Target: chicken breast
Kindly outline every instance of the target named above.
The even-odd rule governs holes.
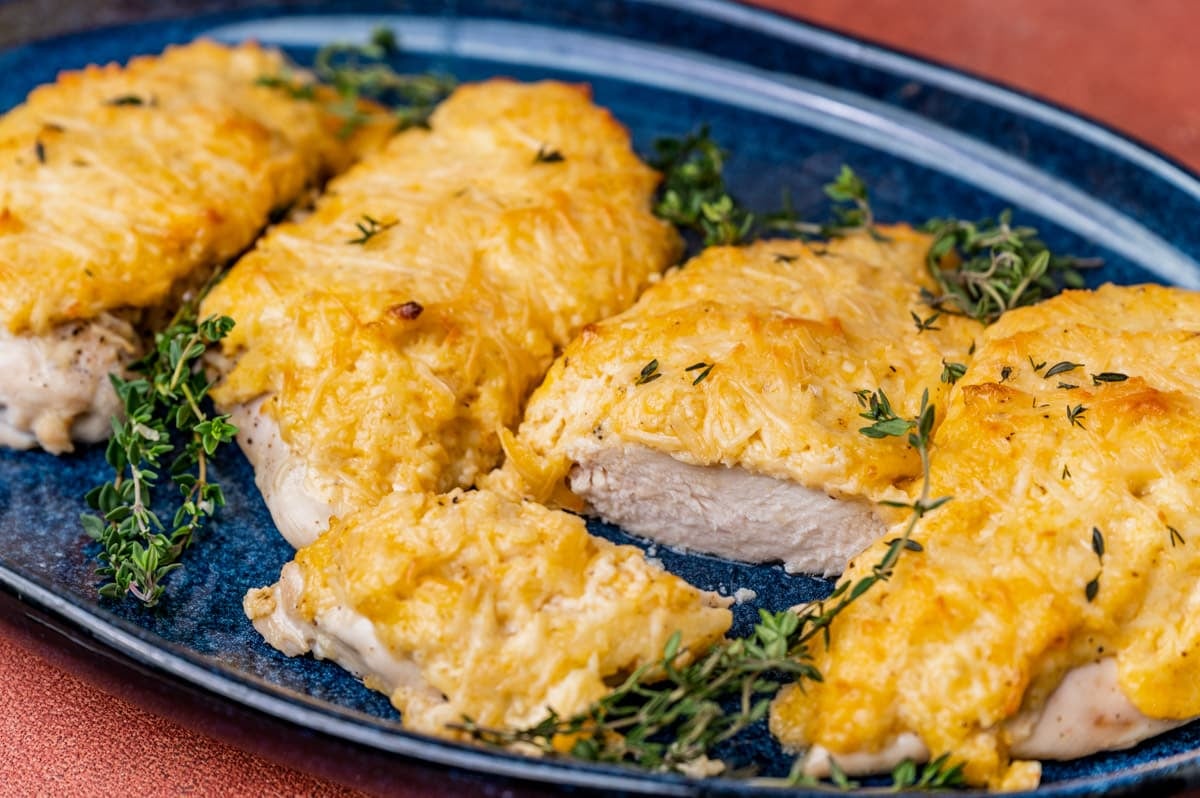
[[[456,736],[450,726],[469,718],[490,728],[524,727],[536,723],[553,711],[566,716],[582,710],[609,691],[608,685],[642,665],[659,661],[668,640],[678,629],[687,652],[701,652],[721,637],[731,623],[731,613],[712,596],[647,563],[639,550],[590,537],[581,518],[490,492],[457,490],[443,496],[394,493],[372,508],[335,521],[329,531],[284,567],[279,584],[246,594],[245,609],[257,628],[274,647],[291,656],[309,652],[335,661],[363,677],[368,686],[389,694],[408,728],[441,736]]]
[[[962,760],[969,782],[1001,789],[1034,787],[1040,774],[1036,758],[1067,758],[1130,745],[1200,715],[1200,622],[1190,608],[1200,601],[1200,527],[1195,514],[1200,488],[1200,294],[1156,286],[1105,287],[1093,292],[1069,292],[1036,306],[1010,311],[981,338],[975,358],[954,390],[932,448],[932,495],[954,498],[919,521],[914,537],[924,550],[903,554],[890,581],[875,585],[833,622],[829,644],[814,660],[825,680],[784,690],[771,708],[771,729],[791,748],[808,749],[809,767],[818,772],[832,757],[842,764],[869,770],[889,768],[906,751]],[[879,562],[887,542],[880,541],[854,560],[846,578],[858,579]]]
[[[433,113],[430,130],[413,129],[397,136],[386,149],[333,182],[309,218],[277,227],[237,265],[206,301],[202,312],[229,314],[238,324],[225,342],[226,374],[213,394],[220,407],[246,415],[257,400],[254,445],[245,445],[276,523],[294,546],[306,545],[324,528],[330,513],[344,515],[377,502],[391,492],[441,492],[471,485],[501,459],[499,431],[517,424],[527,393],[538,383],[555,355],[585,324],[627,307],[651,279],[679,257],[681,244],[673,228],[651,215],[651,198],[659,176],[635,158],[626,131],[605,111],[590,103],[586,88],[556,83],[525,84],[498,80],[461,87]],[[299,523],[289,508],[306,507]]]
[[[259,77],[278,74],[286,64],[282,54],[249,44],[231,48],[203,41],[167,50],[164,55],[61,74],[55,83],[33,90],[26,102],[0,118],[0,301],[0,362],[9,367],[0,372],[0,444],[18,447],[40,445],[52,452],[70,451],[73,440],[92,441],[106,437],[115,403],[107,376],[139,353],[137,327],[155,309],[167,317],[183,292],[202,283],[212,271],[248,247],[276,210],[289,205],[307,188],[348,163],[358,149],[379,138],[376,125],[351,142],[338,137],[340,122],[319,103],[257,84]]]
[[[0,327],[0,445],[17,449],[39,446],[53,453],[70,452],[75,442],[91,443],[106,439],[111,431],[111,419],[121,411],[121,401],[109,385],[108,374],[122,371],[125,363],[140,350],[140,340],[130,323],[109,313],[95,319],[57,325],[44,335],[13,335]]]
[[[900,226],[886,229],[881,240],[863,233],[814,248],[797,241],[761,241],[745,248],[711,248],[656,284],[628,312],[588,327],[564,352],[530,402],[517,437],[507,439],[508,469],[531,497],[577,507],[580,498],[593,512],[631,532],[671,545],[748,561],[782,560],[788,570],[832,574],[885,529],[876,502],[902,499],[920,469],[919,458],[899,440],[871,441],[862,436],[856,392],[882,386],[902,417],[916,414],[924,386],[941,402],[943,361],[963,362],[980,325],[963,317],[933,319],[920,300],[929,238]],[[565,479],[575,496],[561,490]]]

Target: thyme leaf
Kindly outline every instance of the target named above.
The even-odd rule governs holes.
[[[686,368],[684,372],[690,372],[700,370],[700,372],[693,380],[692,385],[694,386],[698,384],[708,377],[716,363],[709,363],[702,361],[691,365]]]
[[[1059,374],[1066,373],[1083,366],[1083,364],[1066,361],[1060,361],[1047,369],[1043,375],[1043,378],[1048,379]]]
[[[635,385],[643,385],[653,381],[663,376],[659,370],[659,362],[655,359],[651,359],[641,370],[639,376],[635,382]]]

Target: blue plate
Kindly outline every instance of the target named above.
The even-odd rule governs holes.
[[[0,107],[9,108],[60,69],[147,53],[203,35],[230,41],[252,38],[283,46],[302,62],[330,40],[361,41],[379,24],[400,34],[404,68],[445,70],[467,80],[495,75],[585,81],[629,128],[643,153],[656,136],[681,134],[704,122],[731,151],[730,183],[750,207],[775,209],[785,188],[802,215],[825,216],[821,186],[848,162],[869,182],[880,218],[912,221],[940,215],[984,217],[1011,206],[1056,249],[1105,259],[1092,281],[1159,281],[1200,288],[1200,181],[1170,161],[1098,125],[988,83],[777,16],[716,0],[518,2],[461,0],[451,6],[415,1],[400,15],[372,3],[308,4],[303,15],[267,4],[254,9],[166,19],[29,44],[0,53]],[[703,782],[628,769],[524,758],[407,733],[387,701],[329,663],[284,657],[265,644],[241,614],[244,591],[274,581],[292,552],[274,530],[244,459],[232,453],[216,465],[230,503],[169,582],[169,597],[154,612],[97,598],[91,547],[77,521],[84,491],[107,478],[101,449],[93,448],[61,459],[34,452],[0,452],[0,585],[32,607],[159,672],[260,712],[372,749],[473,772],[630,793],[747,795],[774,792],[746,781],[714,779]],[[1200,725],[1194,724],[1127,751],[1046,765],[1041,795],[1070,795],[1200,783]],[[666,566],[697,584],[727,594],[750,587],[759,598],[736,608],[736,633],[747,632],[757,606],[776,609],[825,594],[828,583],[766,567],[657,551]],[[790,762],[760,726],[722,753],[769,776],[785,774]],[[596,533],[625,542],[620,530],[596,526]]]

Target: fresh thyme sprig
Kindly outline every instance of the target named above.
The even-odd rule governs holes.
[[[380,27],[375,30],[366,45],[335,43],[320,48],[315,59],[313,71],[319,80],[332,86],[338,98],[327,105],[328,110],[343,120],[342,135],[349,136],[372,116],[361,107],[360,99],[372,99],[391,108],[399,129],[428,125],[428,119],[438,104],[456,88],[458,82],[451,76],[435,73],[406,74],[398,72],[386,62],[399,53],[399,45],[392,29]],[[286,91],[296,99],[316,100],[318,95],[313,84],[295,80],[290,74],[260,76],[258,84]]]
[[[870,201],[868,188],[864,180],[847,165],[843,164],[836,178],[823,186],[823,192],[833,202],[831,220],[823,223],[815,223],[801,220],[792,206],[790,194],[785,191],[782,210],[764,215],[762,227],[765,231],[796,235],[805,239],[815,238],[828,239],[864,232],[879,241],[889,241],[887,237],[878,231],[875,216]]]
[[[755,216],[739,204],[729,192],[724,180],[723,171],[727,153],[710,137],[707,125],[681,138],[661,138],[654,142],[655,155],[650,159],[650,164],[663,173],[663,182],[653,211],[660,217],[685,230],[690,230],[701,236],[704,246],[739,244],[752,236],[755,223]]]
[[[822,227],[822,236],[828,238],[847,235],[857,232],[866,232],[880,241],[887,239],[876,230],[874,214],[869,199],[869,192],[865,182],[847,165],[843,164],[836,179],[823,187],[824,192],[835,203],[833,208],[834,220]]]
[[[924,229],[935,236],[926,258],[928,270],[938,286],[939,293],[926,292],[925,299],[932,307],[946,312],[967,316],[989,324],[1011,308],[1034,304],[1056,293],[1064,287],[1078,288],[1084,285],[1080,269],[1093,266],[1096,262],[1052,254],[1041,241],[1033,227],[1012,225],[1011,211],[1005,210],[997,219],[974,222],[955,219],[934,219],[924,224]]]
[[[109,581],[98,589],[101,595],[115,599],[129,593],[151,608],[164,595],[163,579],[180,565],[180,557],[215,510],[224,504],[222,489],[208,478],[208,459],[237,433],[226,415],[210,416],[201,405],[211,385],[198,364],[206,349],[226,337],[234,322],[225,316],[197,320],[198,297],[183,306],[167,328],[155,335],[153,349],[129,368],[139,376],[129,380],[112,374],[111,383],[123,403],[125,419],[113,421],[114,433],[106,448],[106,460],[116,473],[113,480],[90,491],[84,499],[95,514],[82,514],[81,522],[88,535],[100,543],[98,576]],[[164,464],[182,497],[168,528],[152,507]]]

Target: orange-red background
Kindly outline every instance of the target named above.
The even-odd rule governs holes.
[[[1200,4],[1182,0],[759,0],[759,4],[969,70],[1056,101],[1132,134],[1195,169],[1200,169],[1200,49]],[[53,651],[31,652],[30,643],[0,628],[0,795],[351,795],[345,787],[243,751],[141,709],[61,670]],[[428,794],[429,786],[396,786],[402,795]]]

